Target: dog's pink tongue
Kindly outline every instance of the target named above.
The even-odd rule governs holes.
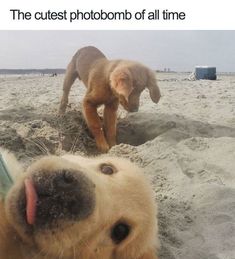
[[[26,204],[26,215],[27,223],[31,225],[32,225],[35,223],[36,211],[36,207],[38,198],[37,195],[32,179],[28,179],[27,177],[24,182],[25,186]]]

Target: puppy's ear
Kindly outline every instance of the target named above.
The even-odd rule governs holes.
[[[147,88],[149,89],[150,95],[151,98],[154,103],[158,103],[159,100],[161,96],[160,92],[160,88],[159,90],[156,79],[155,74],[153,71],[149,70],[148,73],[149,74],[148,79],[148,83]]]
[[[122,68],[121,68],[113,71],[110,76],[110,82],[111,88],[116,94],[124,96],[124,97],[128,102],[128,98],[134,87],[133,88],[132,78],[131,74],[128,69]]]
[[[150,250],[148,251],[141,256],[137,258],[139,259],[158,259],[158,257],[155,252],[154,250]]]

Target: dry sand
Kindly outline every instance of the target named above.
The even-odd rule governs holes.
[[[187,81],[188,74],[168,73],[157,74],[162,96],[161,101],[157,105],[151,102],[147,91],[142,94],[139,113],[127,114],[123,109],[119,110],[118,140],[121,144],[114,147],[110,150],[111,154],[127,157],[141,166],[152,182],[159,208],[159,221],[161,246],[160,259],[235,259],[235,75],[219,75],[217,81]],[[63,76],[54,77],[44,76],[0,76],[0,145],[13,151],[20,160],[26,165],[36,158],[46,153],[60,154],[67,151],[88,155],[97,154],[94,142],[89,133],[82,117],[81,108],[81,101],[85,91],[84,87],[77,82],[73,87],[70,96],[70,105],[65,116],[61,118],[57,117],[57,113],[62,86]]]

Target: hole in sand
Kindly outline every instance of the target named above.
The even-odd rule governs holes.
[[[39,155],[52,154],[60,154],[64,152],[78,152],[87,155],[95,155],[99,154],[94,140],[87,127],[81,110],[76,110],[68,111],[62,118],[56,115],[57,111],[51,110],[44,114],[38,114],[33,111],[25,113],[25,110],[14,110],[14,113],[9,112],[10,116],[6,118],[0,118],[1,125],[0,138],[0,146],[4,147],[17,153],[18,160],[26,156],[26,160]],[[138,113],[129,114],[123,119],[118,119],[117,136],[117,144],[121,143],[128,144],[132,146],[138,146],[143,144],[156,138],[164,138],[164,141],[176,143],[183,139],[191,137],[210,137],[235,136],[234,128],[232,128],[195,121],[189,119],[175,114],[171,115],[167,114],[155,114],[138,112]],[[4,114],[8,114],[7,110]]]
[[[3,117],[0,117],[1,125],[2,125],[0,133],[0,144],[1,146],[13,151],[17,151],[17,158],[26,160],[40,155],[53,154],[62,154],[64,151],[73,153],[76,152],[87,155],[95,155],[99,154],[95,142],[88,129],[82,113],[80,109],[77,110],[67,111],[65,115],[60,117],[56,115],[57,111],[52,110],[48,110],[46,114],[39,114],[32,110],[19,109],[15,110],[6,110]],[[133,114],[129,114],[126,118],[118,120],[117,141],[118,144],[123,143],[135,146],[143,144],[147,141],[151,140],[175,126],[175,123],[158,119],[148,114],[138,113]]]
[[[173,121],[169,121],[161,119],[157,119],[155,115],[151,117],[151,114],[141,113],[137,113],[133,114],[129,114],[125,119],[120,120],[118,124],[117,135],[117,139],[118,143],[124,143],[129,144],[135,146],[141,145],[148,141],[152,140],[155,138],[171,129],[176,127],[176,123]]]

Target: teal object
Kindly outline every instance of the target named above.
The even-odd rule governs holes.
[[[1,154],[0,155],[0,196],[6,197],[5,196],[10,188],[13,184],[13,181],[10,175],[6,165]]]
[[[202,66],[196,66],[195,69],[195,79],[198,80],[202,79],[211,80],[216,80],[217,78],[216,71],[216,67]]]

